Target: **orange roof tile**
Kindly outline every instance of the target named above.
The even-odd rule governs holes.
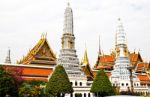
[[[105,55],[100,57],[100,62],[114,62],[115,61],[115,57],[112,55]]]
[[[23,68],[23,70],[22,75],[26,75],[31,76],[29,75],[34,76],[47,76],[51,74],[53,70],[52,69],[48,69],[34,68]]]
[[[29,81],[34,80],[43,81],[48,82],[48,79],[46,78],[33,78],[35,77],[32,78],[28,77],[30,78],[24,77],[23,76],[23,80]]]
[[[150,77],[149,79],[148,75],[138,75],[139,80],[142,81],[150,81]]]
[[[41,38],[37,44],[31,49],[25,57],[22,57],[24,58],[17,63],[22,64],[27,64],[25,65],[30,64],[32,64],[32,62],[35,64],[39,64],[38,61],[39,57],[41,59],[42,58],[46,58],[47,59],[48,62],[51,58],[52,64],[51,62],[48,64],[52,65],[56,65],[56,56],[52,50],[49,44],[48,43],[47,39],[48,38],[44,37],[42,38]],[[46,60],[45,60],[45,59],[41,61],[45,62]],[[40,65],[46,65],[44,63]],[[37,58],[38,56],[38,60]]]
[[[130,60],[131,62],[135,62],[139,60],[142,62],[142,59],[140,53],[138,53],[132,52],[134,53],[130,53]]]
[[[113,67],[111,66],[104,66],[100,65],[102,66],[97,66],[97,69],[102,69],[106,68],[107,69],[111,69]]]
[[[5,65],[7,64],[3,65],[6,69],[10,70],[14,68],[18,68],[16,69],[21,70],[19,74],[24,80],[34,80],[47,81],[49,75],[52,74],[53,70],[53,68],[46,67],[42,66],[44,67],[39,66],[41,67],[37,66],[32,67],[30,64],[30,66],[28,65],[29,66],[23,65]]]
[[[150,81],[141,81],[141,84],[150,84]]]

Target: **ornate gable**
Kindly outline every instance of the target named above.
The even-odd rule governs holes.
[[[131,53],[129,57],[130,57],[130,59],[131,63],[135,66],[137,63],[142,62],[143,62],[142,58],[139,52],[138,53],[132,52],[134,53]]]
[[[84,72],[88,79],[89,80],[93,80],[94,75],[93,74],[92,70],[91,70],[88,58],[87,51],[88,50],[85,50],[83,62],[81,62],[82,71]]]
[[[26,55],[28,56],[22,57],[24,58],[17,63],[22,64],[28,65],[30,64],[35,65],[43,65],[41,66],[46,65],[56,65],[56,57],[48,43],[46,36],[42,36],[38,43],[34,46],[32,50],[30,50],[28,54]]]

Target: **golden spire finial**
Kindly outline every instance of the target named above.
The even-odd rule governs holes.
[[[84,65],[88,65],[89,63],[87,52],[87,51],[86,47],[85,50],[84,54],[83,63]]]

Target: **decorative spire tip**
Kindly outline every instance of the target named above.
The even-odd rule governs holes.
[[[70,7],[70,2],[69,3],[68,1],[67,6]]]

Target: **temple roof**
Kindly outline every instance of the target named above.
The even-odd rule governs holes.
[[[150,69],[149,67],[149,63],[147,63],[141,62],[137,64],[135,68],[136,72],[138,73],[142,72],[140,73],[145,72]]]
[[[31,49],[25,57],[23,57],[23,59],[16,63],[22,64],[26,64],[26,65],[30,64],[35,65],[55,65],[56,63],[56,57],[54,53],[53,52],[53,51],[48,43],[46,36],[42,36],[38,43]]]
[[[150,76],[145,74],[146,75],[141,75],[143,74],[139,75],[138,74],[139,81],[140,79],[141,84],[149,84],[150,86]]]
[[[87,50],[85,49],[83,61],[81,63],[82,70],[88,78],[91,78],[88,80],[92,80],[93,78],[93,73],[90,67],[89,60],[88,59]]]
[[[54,68],[54,66],[50,67],[51,66],[43,66],[29,65],[15,64],[0,64],[0,66],[2,66],[6,69],[10,71],[11,70],[17,70],[17,72],[19,72],[17,76],[22,76],[20,77],[24,80],[31,80],[46,81],[47,82],[49,78],[49,77],[52,73]]]
[[[139,53],[132,52],[134,53],[130,53],[130,61],[131,61],[133,65],[135,65],[139,62],[143,62],[143,60],[140,53],[138,52]]]
[[[113,66],[115,61],[115,55],[113,54],[109,54],[111,55],[99,55],[96,63],[94,67],[94,69],[97,69],[106,68],[104,67],[109,68],[111,66]],[[129,54],[130,61],[131,61],[133,65],[137,65],[138,62],[143,62],[143,61],[139,52],[137,53],[134,52]]]

